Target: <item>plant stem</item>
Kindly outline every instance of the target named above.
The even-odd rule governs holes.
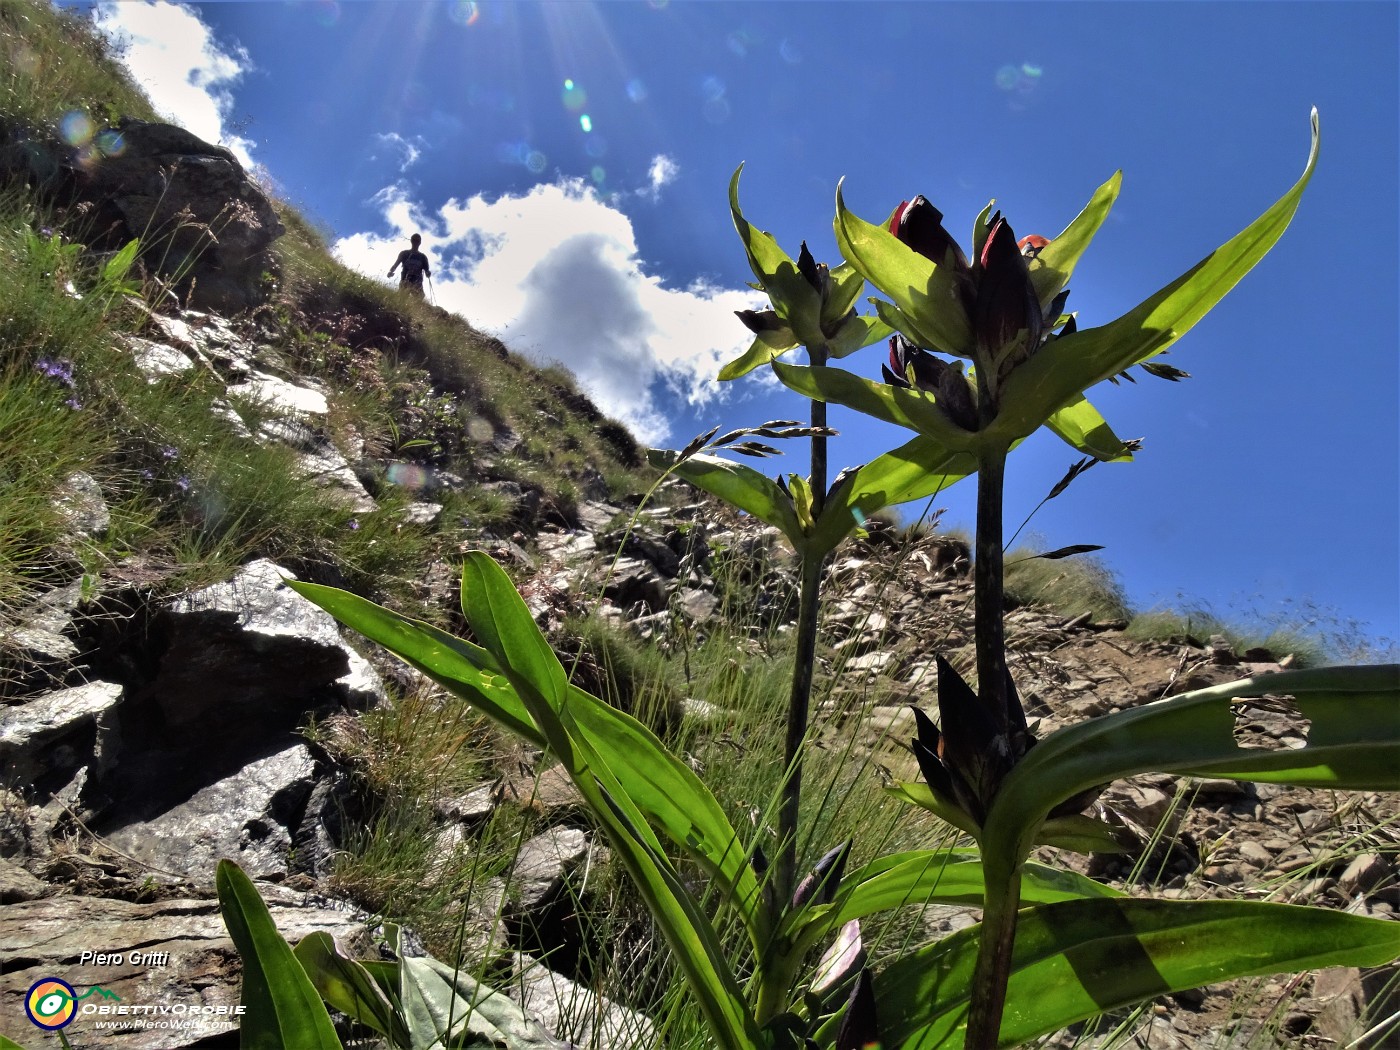
[[[995,449],[979,454],[974,576],[975,639],[979,701],[995,720],[1001,745],[1011,749],[1011,721],[1008,705],[1003,609],[1004,599],[1003,501],[1006,449]],[[984,911],[965,1039],[965,1050],[993,1050],[997,1044],[1005,1005],[1019,901],[1019,866],[1003,873],[992,859],[984,857]],[[982,800],[989,807],[990,797]]]
[[[1006,453],[1003,449],[979,454],[977,478],[977,496],[974,576],[974,626],[978,692],[982,705],[991,712],[1000,732],[1007,734],[1010,728],[1007,707],[1005,641],[1003,617],[1004,592],[1003,495]]]
[[[802,767],[802,748],[807,731],[809,707],[814,671],[821,573],[825,555],[814,556],[802,550],[799,554],[801,577],[794,668],[788,708],[784,756],[787,773],[779,816],[780,849],[776,869],[776,889],[778,902],[788,902],[796,885],[797,829],[800,806]],[[810,484],[813,495],[813,518],[820,514],[827,488],[827,444],[825,436],[818,434],[811,438]],[[827,404],[813,399],[811,403],[811,427],[824,429],[827,424]],[[826,346],[809,346],[809,359],[813,366],[825,365],[828,355]]]

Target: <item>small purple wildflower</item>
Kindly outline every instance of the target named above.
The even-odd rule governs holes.
[[[35,368],[41,372],[47,377],[55,379],[70,388],[74,386],[73,375],[74,364],[66,359],[56,359],[42,358],[35,364]]]
[[[179,451],[176,447],[170,446],[161,446],[160,453],[163,459],[168,460],[179,459]]]
[[[347,528],[353,531],[359,530],[360,524],[356,518],[351,518],[347,524]]]
[[[175,484],[181,493],[187,493],[190,487],[190,479],[186,476],[182,475],[175,480]]]
[[[148,468],[140,470],[140,476],[147,481],[152,481],[155,477],[154,471]]]
[[[82,402],[74,396],[65,400],[65,405],[74,411],[78,411],[82,410],[83,406]]]

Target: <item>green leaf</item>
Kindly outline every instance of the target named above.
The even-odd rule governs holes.
[[[721,887],[731,888],[726,903],[739,914],[755,943],[761,942],[767,925],[755,876],[740,841],[722,808],[691,768],[669,753],[645,726],[580,689],[570,685],[568,705],[584,733],[646,814],[672,842],[689,852]],[[408,618],[343,590],[288,580],[288,585],[353,629],[385,647],[450,692],[540,748],[548,743],[510,683],[503,677],[491,654],[425,623]]]
[[[1117,436],[1101,415],[1088,400],[1081,396],[1051,415],[1046,422],[1046,426],[1074,448],[1104,462],[1128,462],[1132,460],[1132,453]]]
[[[1172,992],[1240,977],[1341,966],[1381,966],[1400,956],[1400,924],[1322,909],[1248,901],[1174,901],[1098,898],[1039,905],[1021,911],[1013,951],[1007,1001],[998,1046],[1012,1047],[1100,1013]],[[929,947],[902,956],[875,978],[875,994],[883,1044],[908,1050],[961,1050],[980,933],[974,926]]]
[[[865,285],[865,278],[850,262],[844,262],[830,270],[831,285],[827,300],[823,307],[821,320],[824,327],[842,319],[853,309],[854,305]]]
[[[1082,815],[1071,815],[1045,820],[1035,832],[1032,845],[1044,845],[1081,853],[1120,853],[1130,851],[1130,846],[1121,831],[1102,821]],[[982,839],[982,831],[967,813],[950,800],[942,797],[923,782],[894,782],[886,787],[886,791],[903,802],[923,808],[977,840]]]
[[[982,835],[983,854],[990,864],[1012,866],[1027,853],[1046,814],[1060,802],[1086,790],[1128,776],[1151,772],[1355,790],[1400,790],[1400,665],[1368,667],[1340,667],[1267,674],[1194,692],[1065,727],[1038,742],[1006,777],[990,811]],[[1241,747],[1234,737],[1236,700],[1263,697],[1291,697],[1307,727],[1306,746],[1268,750]]]
[[[673,451],[652,449],[647,454],[652,467],[665,471],[671,471],[690,483],[777,528],[800,550],[803,540],[803,533],[789,497],[775,481],[752,468],[715,456],[701,454],[691,456],[679,462]]]
[[[626,868],[657,926],[661,929],[718,1044],[728,1050],[744,1050],[758,1039],[758,1026],[747,1007],[715,931],[662,852],[643,815],[617,775],[580,726],[574,699],[588,694],[568,691],[562,670],[508,576],[482,551],[469,552],[463,566],[463,609],[470,626],[498,662],[588,806],[607,833],[614,854]],[[663,771],[667,756],[659,752],[643,756],[642,762]]]
[[[445,1047],[501,1046],[516,1050],[565,1050],[567,1044],[553,1038],[516,1003],[461,971],[434,958],[404,956],[400,929],[390,923],[387,927],[389,942],[400,959],[396,966],[397,986],[407,1038],[400,1045],[413,1050],[441,1050]]]
[[[1293,217],[1316,164],[1319,142],[1318,116],[1312,112],[1312,146],[1303,175],[1285,195],[1246,228],[1176,280],[1115,321],[1054,339],[1013,371],[1002,390],[1000,413],[989,429],[1005,437],[1025,437],[1092,386],[1162,352],[1194,326],[1277,243]]]
[[[982,905],[985,886],[982,861],[976,850],[922,850],[885,856],[843,877],[841,890],[831,903],[801,912],[794,926],[795,952],[810,950],[829,931],[853,919],[860,919],[879,912],[912,905],[943,904]],[[1026,865],[1021,886],[1022,906],[1094,897],[1122,897],[1122,892],[1070,871],[1033,863]]]
[[[820,327],[821,303],[819,294],[798,270],[796,264],[777,244],[772,236],[755,228],[744,219],[739,204],[738,189],[742,163],[732,175],[729,191],[731,212],[735,227],[741,238],[752,270],[768,295],[776,312],[788,322],[799,340],[809,345],[822,340]]]
[[[134,262],[140,247],[139,239],[133,238],[118,252],[104,264],[101,273],[101,280],[103,284],[114,285],[122,283]]]
[[[725,364],[718,373],[718,379],[722,381],[734,380],[771,361],[782,353],[799,345],[789,328],[784,328],[777,332],[769,332],[755,338],[747,351],[739,357]]]
[[[972,342],[971,326],[962,302],[955,273],[946,266],[937,265],[910,249],[884,228],[865,222],[846,208],[841,189],[838,185],[834,231],[839,249],[845,258],[912,320],[932,343],[928,348],[968,356]]]
[[[783,384],[808,398],[842,405],[878,419],[908,428],[934,439],[952,452],[971,452],[978,448],[980,435],[965,430],[950,422],[930,397],[916,391],[875,382],[843,370],[829,367],[788,365],[774,361],[772,367]]]
[[[240,1028],[241,1045],[252,1050],[282,1050],[287,1047],[340,1050],[341,1045],[322,1000],[285,940],[280,936],[266,906],[250,880],[234,862],[226,859],[219,861],[216,872],[216,886],[223,918],[243,964],[241,1004],[245,1009]]]
[[[409,1046],[410,1035],[395,1007],[381,986],[362,964],[342,954],[331,936],[324,932],[316,932],[302,939],[292,951],[323,1000],[341,1013],[387,1037],[396,1047]]]
[[[1119,171],[1097,189],[1086,206],[1066,228],[1043,248],[1030,266],[1031,279],[1042,308],[1046,307],[1069,282],[1074,267],[1105,220],[1120,192],[1123,174]]]
[[[889,325],[877,317],[861,315],[852,315],[825,344],[830,358],[840,359],[864,347],[888,338],[892,331]]]
[[[828,553],[866,519],[883,508],[928,497],[949,487],[975,471],[977,462],[971,455],[949,451],[933,438],[920,436],[856,469],[847,483],[827,498],[809,542],[814,554]]]
[[[898,330],[918,346],[930,350],[937,346],[937,341],[931,336],[921,330],[915,319],[906,314],[893,304],[877,299],[871,299],[879,318],[892,330]],[[945,352],[971,360],[971,351],[947,351]]]
[[[0,1035],[0,1050],[26,1050],[21,1045],[11,1040],[7,1037]]]

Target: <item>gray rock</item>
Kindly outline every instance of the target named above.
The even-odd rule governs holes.
[[[116,709],[123,696],[121,685],[100,681],[47,694],[23,704],[0,708],[0,766],[6,779],[47,786],[50,790],[68,781],[79,768],[94,762],[104,765],[113,761],[115,749]]]
[[[551,828],[521,845],[510,875],[510,894],[516,910],[527,914],[543,907],[560,891],[565,878],[588,856],[589,846],[586,834],[577,828]]]
[[[0,645],[14,652],[25,662],[43,667],[70,663],[79,656],[79,649],[72,639],[74,614],[83,597],[83,584],[81,580],[47,591],[20,613],[13,628],[0,637]]]
[[[147,904],[70,895],[8,904],[0,912],[0,1013],[6,1034],[34,1042],[36,1029],[24,1028],[24,996],[33,984],[46,977],[61,977],[81,994],[98,985],[119,998],[93,997],[86,1004],[148,1008],[152,1017],[161,1008],[180,1008],[183,1019],[217,1018],[215,1011],[238,1006],[241,966],[214,900],[179,899]],[[293,944],[313,932],[325,932],[336,938],[348,954],[362,958],[375,956],[364,915],[305,901],[299,894],[260,885],[278,931]],[[81,1013],[63,1032],[73,1048],[116,1048],[120,1050],[175,1050],[224,1034],[236,1045],[232,1027],[155,1027],[122,1032],[97,1030],[93,1013]]]
[[[9,904],[38,899],[52,894],[55,890],[38,879],[23,867],[11,860],[0,858],[0,904]]]
[[[507,993],[514,999],[548,1031],[580,1047],[598,1047],[610,1050],[651,1050],[660,1045],[659,1036],[652,1022],[644,1015],[613,1002],[551,970],[529,955],[518,953],[515,957],[515,972]]]
[[[229,150],[210,144],[174,125],[123,119],[116,129],[107,129],[99,139],[115,132],[120,148],[109,151],[99,164],[71,169],[70,174],[84,198],[99,205],[93,228],[105,230],[110,220],[125,226],[116,241],[137,237],[152,243],[143,260],[153,271],[175,285],[197,305],[233,312],[260,304],[267,293],[261,275],[278,267],[268,248],[284,231],[269,198],[255,185]]]
[[[293,574],[265,559],[245,565],[231,580],[202,590],[168,605],[164,618],[171,637],[158,675],[149,691],[172,728],[200,726],[205,731],[257,715],[269,707],[309,709],[318,693],[331,689],[352,706],[369,707],[385,698],[384,687],[366,660],[343,642],[331,616],[281,584]]]
[[[262,410],[291,417],[324,416],[328,414],[329,407],[325,394],[309,386],[295,384],[275,376],[256,371],[244,382],[228,387],[229,396],[245,398],[257,404]]]
[[[204,882],[211,881],[218,859],[233,859],[253,878],[282,878],[292,873],[293,836],[299,828],[316,780],[316,765],[306,745],[297,744],[248,765],[234,775],[210,784],[182,803],[150,819],[136,821],[105,831],[105,837],[114,847],[157,872]]]
[[[66,478],[55,499],[55,506],[63,517],[70,531],[82,537],[94,537],[104,535],[110,526],[110,514],[97,481],[84,472],[74,472]]]

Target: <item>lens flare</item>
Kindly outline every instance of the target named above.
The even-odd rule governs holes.
[[[801,50],[796,43],[789,39],[784,39],[779,46],[779,55],[787,64],[796,64],[800,62],[802,58]]]
[[[323,28],[331,28],[339,22],[341,15],[340,4],[335,0],[317,0],[315,7],[315,19]]]
[[[65,142],[73,146],[84,146],[93,138],[94,130],[93,123],[85,114],[78,111],[71,111],[63,116],[60,121],[60,132]]]
[[[592,119],[587,113],[580,115],[579,122],[581,129],[586,133],[591,132],[593,128]]]
[[[566,109],[572,112],[581,112],[587,104],[587,95],[583,88],[571,79],[566,79],[563,84],[562,101]]]
[[[596,132],[587,136],[584,146],[585,153],[592,159],[599,159],[606,155],[607,151],[607,144],[605,139]]]
[[[388,467],[387,478],[393,485],[413,490],[417,490],[426,486],[428,482],[428,474],[422,467],[408,463],[393,463]]]
[[[591,176],[593,181],[598,184],[602,184],[606,177],[605,169],[602,166],[596,165],[591,169]]]
[[[121,133],[113,129],[107,129],[97,134],[93,144],[104,157],[113,157],[120,156],[125,150],[126,146],[124,138]]]
[[[544,153],[536,150],[531,150],[526,158],[525,165],[528,170],[535,174],[540,174],[545,170],[547,163],[547,159]]]
[[[475,443],[485,443],[494,439],[495,429],[491,422],[483,417],[476,416],[471,418],[466,425],[467,433]]]
[[[449,11],[449,18],[455,23],[462,26],[472,26],[480,19],[480,6],[471,0],[457,0],[451,4]]]
[[[645,100],[648,96],[648,92],[644,82],[638,78],[632,78],[627,82],[625,90],[629,100],[635,103],[639,103]]]

